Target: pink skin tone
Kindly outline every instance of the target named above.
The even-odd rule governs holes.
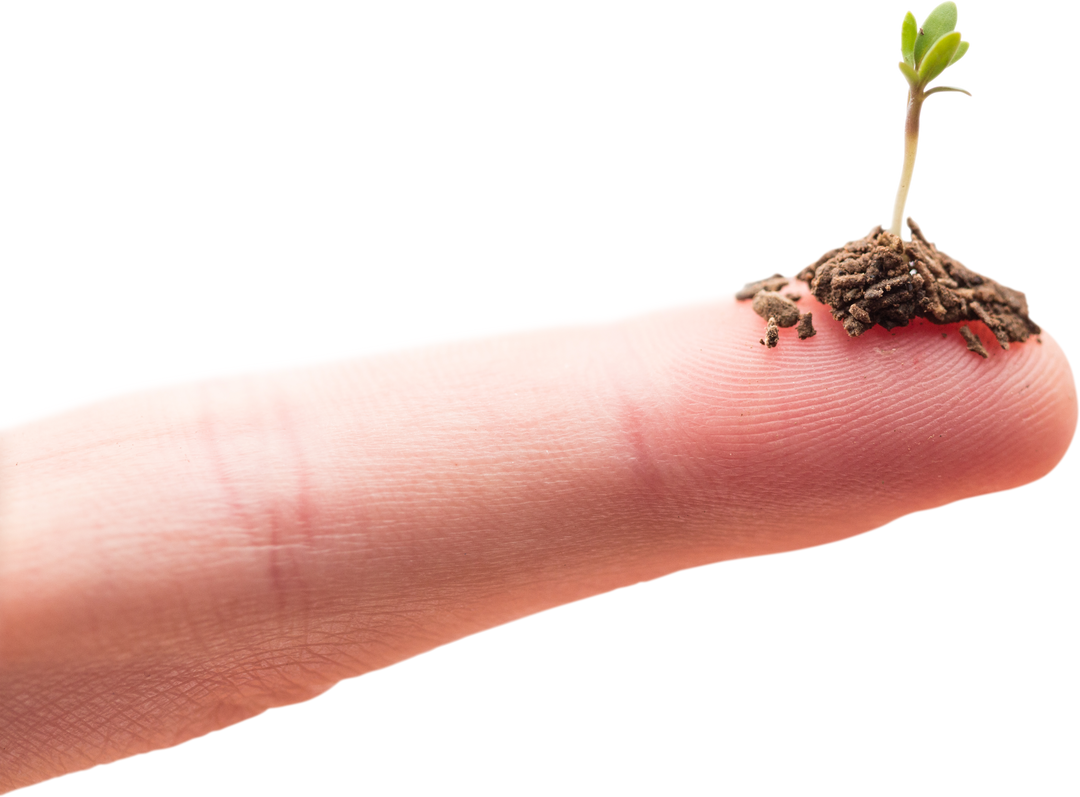
[[[745,303],[730,302],[660,314],[608,327],[539,333],[264,376],[240,378],[119,399],[15,429],[0,435],[0,714],[0,792],[129,755],[175,744],[278,706],[311,698],[334,684],[490,627],[567,602],[693,566],[821,544],[867,531],[909,512],[1027,483],[1047,473],[1065,453],[1077,423],[1077,391],[1065,357],[1049,335],[1001,352],[984,326],[972,324],[992,356],[986,361],[967,351],[955,329],[927,324],[850,339],[802,287],[801,309],[813,311],[819,335],[803,342],[788,328],[773,351],[758,344],[765,324]]]

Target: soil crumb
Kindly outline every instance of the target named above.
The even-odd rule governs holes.
[[[736,299],[741,300],[752,299],[760,290],[778,291],[789,284],[789,279],[777,273],[768,278],[746,284],[743,289],[736,294]]]
[[[875,325],[890,329],[905,326],[916,318],[924,318],[935,324],[980,321],[987,326],[1005,350],[1011,342],[1022,342],[1042,330],[1030,319],[1025,295],[970,270],[928,241],[916,223],[908,218],[913,240],[907,242],[877,227],[864,238],[829,252],[799,273],[798,278],[809,283],[814,297],[831,307],[833,317],[841,322],[850,336],[857,337]],[[964,336],[971,349],[971,331]]]
[[[782,294],[787,298],[794,302],[798,302],[802,298],[802,294],[795,292],[788,291]]]
[[[979,339],[971,330],[969,326],[964,325],[960,327],[959,332],[966,342],[968,350],[974,352],[984,358],[988,358],[988,353]]]
[[[766,327],[765,339],[760,341],[769,348],[773,348],[777,346],[779,341],[779,329],[777,321],[774,317],[769,317]]]
[[[800,318],[797,327],[797,334],[799,338],[803,340],[812,337],[817,334],[812,323],[812,313],[805,313]]]
[[[800,313],[798,307],[789,299],[773,291],[767,290],[760,290],[753,297],[752,308],[760,316],[767,319],[775,319],[776,324],[780,327],[791,327],[798,323]]]

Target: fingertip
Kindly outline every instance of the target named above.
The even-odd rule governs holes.
[[[889,331],[877,327],[856,338],[849,337],[824,306],[805,295],[799,308],[813,313],[816,336],[800,341],[794,328],[782,329],[779,345],[771,350],[759,343],[765,323],[742,301],[657,317],[648,333],[667,379],[649,382],[667,393],[656,434],[685,460],[697,463],[700,476],[687,482],[702,487],[697,498],[722,507],[726,516],[771,531],[788,526],[793,516],[811,527],[806,533],[819,542],[871,529],[901,515],[976,495],[1016,487],[1044,476],[1061,460],[1073,437],[1077,422],[1077,394],[1071,370],[1062,350],[1048,333],[1003,351],[982,324],[971,324],[989,352],[986,360],[967,349],[957,325],[939,326],[923,321]]]

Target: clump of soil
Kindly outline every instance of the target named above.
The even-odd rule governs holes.
[[[736,300],[743,300],[752,299],[760,290],[777,291],[789,284],[789,279],[779,274],[775,274],[768,278],[747,284],[743,289],[736,294]]]
[[[779,290],[787,285],[788,280],[781,269],[774,269],[769,273],[752,280],[744,280],[735,293],[736,299],[753,299],[754,311],[768,322],[765,328],[765,337],[758,341],[771,349],[780,342],[780,327],[798,325],[799,340],[805,340],[819,333],[813,328],[813,313],[800,313],[795,304],[803,295],[793,293],[781,294]]]
[[[938,324],[981,321],[990,329],[1004,350],[1013,342],[1022,342],[1042,330],[1030,319],[1025,295],[974,272],[929,243],[916,223],[908,219],[913,239],[908,243],[878,227],[863,238],[831,251],[800,272],[797,278],[808,283],[815,298],[830,307],[833,317],[842,323],[849,336],[858,337],[877,324],[887,329],[905,326],[917,317]],[[816,335],[810,314],[801,314],[794,302],[802,296],[789,292],[782,296],[778,291],[789,283],[780,274],[748,285],[736,295],[738,299],[753,299],[753,309],[769,322],[763,344],[773,348],[779,340],[778,327],[798,326],[798,336],[803,339]],[[966,324],[960,331],[971,351],[987,358],[988,354]]]
[[[801,316],[797,325],[797,332],[799,339],[806,339],[817,334],[812,323],[812,313],[806,313]]]
[[[768,290],[761,290],[753,297],[752,307],[757,314],[766,319],[773,318],[778,326],[784,328],[794,326],[798,323],[800,314],[799,309],[793,301],[775,292]]]
[[[776,318],[769,316],[766,326],[765,338],[758,341],[769,348],[773,348],[777,346],[779,341],[779,327]]]

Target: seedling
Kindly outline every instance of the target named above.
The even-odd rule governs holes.
[[[890,331],[916,321],[955,326],[971,351],[984,358],[991,356],[970,324],[982,326],[1004,350],[1039,333],[1041,328],[1030,319],[1025,295],[971,270],[933,245],[911,219],[906,220],[913,234],[909,243],[900,239],[901,224],[916,157],[921,109],[927,97],[940,92],[969,92],[949,86],[927,87],[968,51],[968,45],[955,30],[958,10],[953,2],[945,2],[933,10],[920,28],[910,12],[902,24],[900,69],[909,83],[905,136],[905,158],[890,230],[876,227],[865,237],[828,252],[796,276],[854,339],[878,327]],[[796,326],[798,337],[804,340],[816,334],[810,313],[803,313],[798,306],[803,291],[779,293],[790,282],[780,274],[747,285],[735,298],[752,301],[752,309],[768,322],[761,344],[771,349],[779,344],[782,328]]]
[[[945,2],[935,8],[919,28],[911,12],[907,13],[902,25],[901,49],[903,60],[898,64],[909,85],[905,131],[905,154],[902,174],[896,198],[890,233],[900,236],[904,208],[913,172],[918,142],[921,107],[927,97],[940,92],[960,92],[971,96],[966,90],[954,87],[940,86],[927,90],[928,84],[963,57],[969,46],[954,29],[957,21],[957,8],[954,2]]]

